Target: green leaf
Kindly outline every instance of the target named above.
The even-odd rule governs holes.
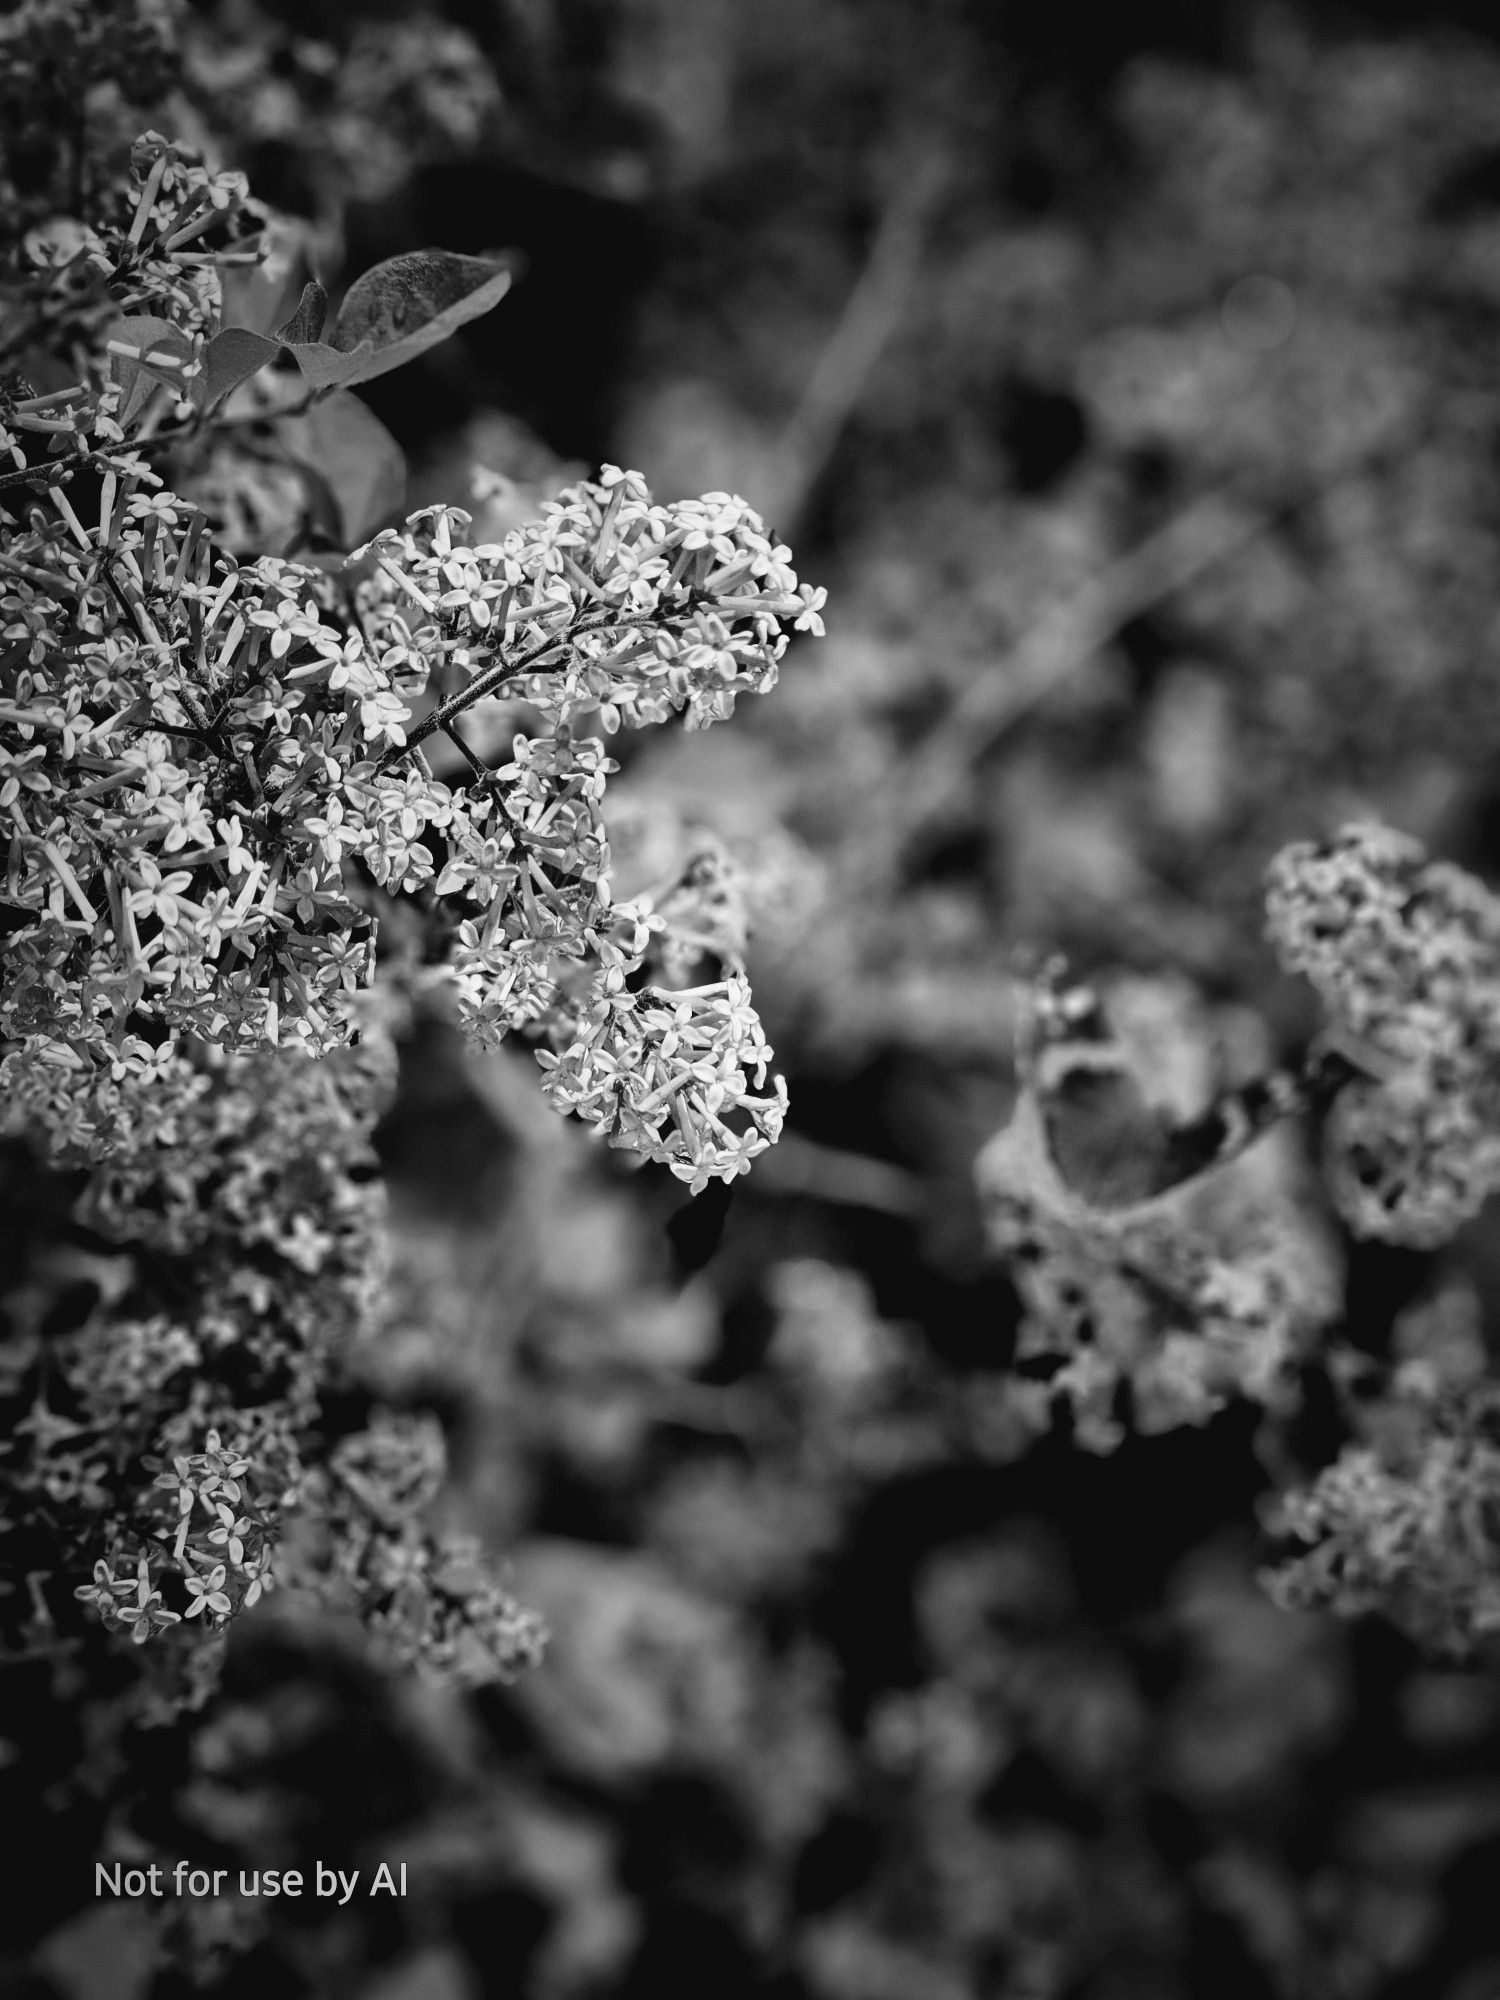
[[[513,275],[508,262],[431,250],[395,256],[362,275],[350,288],[339,311],[331,343],[347,352],[368,339],[384,354],[397,347],[413,353],[439,342],[465,323],[490,310],[509,289]]]
[[[273,338],[293,348],[319,342],[327,320],[329,303],[327,292],[317,280],[311,280],[303,287],[295,313],[284,323],[275,329]]]
[[[322,342],[297,343],[283,342],[294,357],[308,385],[316,394],[365,378],[360,372],[361,363],[371,358],[372,350],[364,346],[354,355],[349,355]]]
[[[491,310],[510,288],[514,274],[509,262],[429,250],[396,256],[365,273],[351,286],[326,341],[312,331],[319,305],[327,306],[320,287],[307,286],[297,313],[276,335],[290,348],[313,390],[336,386],[350,387],[394,369],[443,341],[464,324]]]
[[[283,217],[273,217],[259,233],[235,244],[236,259],[215,259],[221,294],[220,325],[269,335],[292,308],[310,274],[306,250],[307,226]],[[240,263],[236,258],[249,253],[258,253],[258,262]]]
[[[122,426],[133,419],[158,384],[165,384],[180,395],[191,395],[196,402],[202,394],[202,375],[186,381],[182,371],[193,358],[193,344],[187,335],[165,320],[147,315],[129,315],[112,323],[105,333],[107,348],[119,350],[109,354],[112,379],[124,390],[119,417]]]
[[[281,351],[278,341],[241,327],[226,327],[213,337],[205,350],[203,386],[199,407],[210,408],[275,358]]]
[[[301,414],[281,419],[275,428],[289,459],[304,471],[328,499],[331,537],[346,548],[365,540],[405,505],[406,457],[389,431],[357,396],[340,389]]]

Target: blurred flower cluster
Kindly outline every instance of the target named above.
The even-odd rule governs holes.
[[[253,1605],[270,1585],[364,1616],[386,1650],[447,1664],[463,1650],[465,1672],[512,1672],[537,1650],[538,1624],[505,1593],[478,1551],[426,1522],[444,1471],[440,1434],[374,1409],[366,1427],[330,1415],[341,1397],[359,1407],[360,1360],[378,1330],[384,1297],[383,1210],[368,1133],[394,1082],[393,1051],[376,1039],[321,1062],[291,1051],[236,1058],[202,1044],[144,1082],[130,1077],[114,1088],[109,1158],[91,1166],[85,1143],[53,1156],[79,1165],[69,1207],[72,1234],[37,1234],[8,1293],[5,1392],[14,1438],[0,1471],[15,1560],[29,1565],[34,1595],[7,1606],[22,1654],[46,1642],[79,1657],[84,1640],[50,1586],[93,1549],[93,1579],[73,1594],[138,1642],[195,1618],[214,1630]],[[401,1579],[430,1570],[441,1578],[442,1635]],[[176,1642],[177,1700],[208,1692],[185,1631]],[[25,1150],[8,1142],[9,1171],[27,1171]],[[151,1699],[171,1715],[169,1685],[156,1681]],[[68,1331],[55,1331],[59,1298],[67,1295]]]
[[[1298,843],[1281,852],[1273,866],[1268,887],[1268,934],[1284,965],[1308,979],[1328,1010],[1331,1031],[1371,1057],[1379,1078],[1354,1082],[1338,1095],[1328,1136],[1330,1185],[1355,1232],[1425,1248],[1445,1242],[1500,1186],[1500,901],[1472,876],[1445,863],[1428,862],[1420,843],[1380,826],[1355,826],[1325,844]]]

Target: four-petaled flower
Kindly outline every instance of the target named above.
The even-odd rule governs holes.
[[[244,828],[238,814],[216,820],[216,827],[226,851],[223,860],[223,866],[232,877],[247,872],[253,864],[253,858],[246,843]]]
[[[251,1533],[254,1525],[247,1517],[237,1516],[232,1508],[223,1503],[217,1503],[216,1510],[219,1517],[219,1526],[209,1532],[206,1538],[209,1543],[224,1548],[230,1562],[238,1568],[244,1564],[244,1537]]]
[[[164,877],[156,862],[148,855],[142,855],[138,863],[143,879],[139,886],[129,892],[129,905],[135,915],[155,915],[167,926],[178,922],[179,900],[191,886],[192,878],[190,872],[176,871]]]
[[[269,649],[273,658],[280,659],[287,656],[295,640],[316,636],[319,630],[319,621],[312,606],[304,607],[293,598],[286,597],[250,613],[249,623],[270,631]]]
[[[207,1611],[221,1617],[231,1616],[233,1609],[232,1602],[223,1589],[227,1574],[224,1564],[216,1564],[205,1578],[189,1574],[185,1579],[185,1586],[191,1600],[185,1615],[191,1618]]]
[[[154,493],[137,495],[131,499],[127,510],[130,520],[143,527],[154,518],[158,524],[170,527],[175,525],[184,502],[166,489]]]

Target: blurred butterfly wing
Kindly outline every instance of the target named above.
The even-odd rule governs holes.
[[[1072,1192],[1097,1210],[1121,1208],[1156,1197],[1183,1177],[1172,1155],[1169,1131],[1160,1113],[1148,1106],[1133,1078],[1123,1070],[1090,1068],[1068,1072],[1043,1100],[1043,1114],[1053,1165]]]

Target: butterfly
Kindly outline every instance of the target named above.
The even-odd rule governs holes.
[[[1089,1043],[1072,1050],[1053,1044],[1038,1080],[1038,1095],[1052,1163],[1068,1189],[1094,1209],[1113,1210],[1153,1200],[1235,1158],[1282,1117],[1309,1107],[1308,1084],[1298,1073],[1275,1070],[1219,1095],[1202,1113],[1182,1123],[1148,1100],[1139,1081],[1118,1052]]]

